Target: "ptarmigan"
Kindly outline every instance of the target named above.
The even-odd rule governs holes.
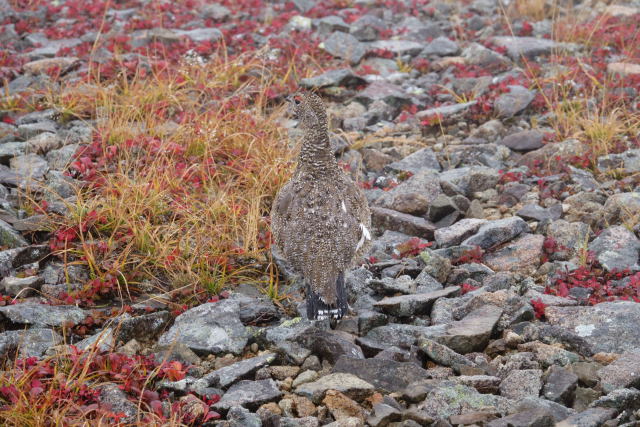
[[[291,180],[281,188],[274,201],[271,212],[271,227],[276,247],[281,253],[294,271],[302,276],[306,285],[307,317],[311,319],[341,318],[348,310],[344,276],[346,270],[353,266],[362,256],[370,245],[370,211],[364,194],[339,166],[331,148],[325,106],[316,94],[304,93],[291,97],[293,111],[303,132],[302,144],[296,169]]]

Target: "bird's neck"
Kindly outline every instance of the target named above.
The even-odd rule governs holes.
[[[332,172],[339,167],[331,148],[327,126],[319,126],[305,130],[303,137],[302,144],[299,156],[298,169],[307,171],[313,174],[324,174]]]

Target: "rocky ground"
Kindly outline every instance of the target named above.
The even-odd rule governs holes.
[[[234,426],[560,426],[631,426],[640,424],[640,59],[639,41],[640,3],[612,6],[587,2],[556,10],[541,2],[468,2],[384,1],[266,3],[256,2],[122,4],[60,2],[43,5],[0,0],[0,76],[5,80],[0,101],[0,267],[2,293],[0,351],[7,363],[0,386],[1,416],[8,425],[45,425],[54,408],[65,407],[60,420],[103,419],[124,424],[156,423]],[[85,192],[94,191],[96,170],[107,173],[113,153],[96,136],[101,111],[79,116],[71,92],[65,100],[68,110],[50,100],[97,70],[112,84],[158,70],[158,56],[149,51],[162,48],[168,64],[208,61],[222,41],[229,55],[253,54],[274,65],[286,50],[288,37],[304,48],[323,65],[296,82],[303,88],[318,90],[326,98],[338,161],[363,185],[371,207],[376,238],[363,266],[347,274],[351,314],[335,326],[303,319],[302,285],[281,265],[280,275],[291,283],[278,295],[241,283],[175,310],[175,301],[149,296],[149,290],[125,288],[123,277],[99,277],[86,249],[83,233],[104,223],[97,212],[84,212],[80,224],[69,207]],[[278,105],[292,86],[273,84],[272,103]],[[42,417],[18,422],[15,414],[42,407]],[[296,136],[295,123],[283,117],[278,124]],[[59,366],[65,366],[66,382],[57,382]]]

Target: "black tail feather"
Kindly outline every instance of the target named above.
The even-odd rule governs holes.
[[[340,273],[336,281],[336,304],[326,304],[319,295],[312,290],[308,284],[306,287],[307,292],[306,301],[308,318],[312,320],[322,320],[327,318],[334,319],[340,319],[348,312],[348,305],[344,278],[344,274]]]

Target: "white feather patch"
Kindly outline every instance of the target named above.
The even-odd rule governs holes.
[[[342,210],[346,213],[347,211],[346,205],[345,205],[344,201],[341,201]]]
[[[356,251],[360,249],[364,244],[366,239],[367,240],[371,240],[371,235],[369,231],[363,223],[360,223],[360,227],[362,231],[362,234],[360,239],[356,247]]]

